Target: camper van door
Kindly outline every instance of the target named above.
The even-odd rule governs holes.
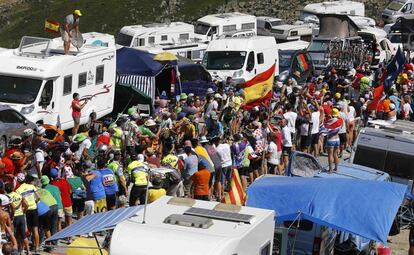
[[[56,100],[57,96],[56,97],[57,89],[56,91],[55,81],[50,79],[50,80],[45,81],[45,83],[41,91],[41,92],[38,104],[39,108],[38,114],[39,112],[42,117],[41,118],[44,122],[45,123],[55,124],[56,126],[60,126],[60,121],[58,117],[59,111],[59,100]]]

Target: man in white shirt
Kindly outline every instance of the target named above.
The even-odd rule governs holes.
[[[221,171],[218,172],[220,173],[216,173],[216,183],[218,183],[217,188],[218,186],[218,190],[220,190],[221,194],[220,198],[224,195],[224,191],[228,191],[228,188],[231,180],[232,172],[232,167],[231,148],[229,144],[225,142],[223,143],[220,142],[220,138],[217,137],[213,139],[213,140],[217,153],[219,156],[221,160],[221,167],[222,165]]]
[[[319,106],[318,105],[310,107],[312,108],[311,120],[312,124],[311,135],[311,152],[315,157],[319,156],[319,130],[321,122],[321,114],[319,110]]]
[[[292,146],[291,146],[293,150],[295,149],[296,139],[296,127],[297,113],[292,111],[292,105],[288,103],[287,105],[286,103],[286,113],[283,114],[284,118],[287,122],[287,127],[290,129],[291,137],[292,135],[291,140]]]
[[[275,140],[275,138],[274,134],[270,133],[268,135],[269,144],[268,145],[266,159],[267,157],[267,169],[269,174],[280,174],[278,171],[278,167],[277,167],[280,163],[280,155],[277,150],[277,146],[274,140]]]
[[[404,114],[404,119],[408,120],[409,118],[410,120],[410,114],[414,113],[413,112],[413,111],[410,104],[410,99],[407,95],[404,99],[405,102],[403,106]]]
[[[286,119],[282,119],[281,126],[282,124],[282,153],[285,172],[288,165],[289,156],[290,156],[292,149],[292,137],[291,130],[287,125],[287,121]]]

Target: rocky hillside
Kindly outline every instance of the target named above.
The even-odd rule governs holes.
[[[81,9],[84,15],[81,20],[81,31],[97,31],[116,34],[123,25],[153,22],[175,21],[179,20],[191,22],[204,15],[211,13],[230,11],[237,11],[249,13],[256,15],[267,15],[292,20],[297,18],[301,9],[306,3],[319,2],[315,0],[253,0],[249,1],[233,0],[72,0],[68,1],[62,0],[0,0],[0,47],[16,47],[19,43],[20,38],[24,35],[40,36],[45,37],[54,35],[44,33],[44,19],[49,18],[59,22],[74,9]],[[377,18],[390,0],[362,0],[366,6],[366,12],[370,17]]]

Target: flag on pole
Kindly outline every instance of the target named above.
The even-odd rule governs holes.
[[[60,33],[59,29],[60,27],[60,23],[49,19],[46,19],[45,22],[45,31],[53,33]]]
[[[225,193],[224,197],[223,197],[221,202],[223,203],[237,205],[244,205],[245,203],[246,195],[242,185],[240,177],[237,169],[233,169],[228,193]]]
[[[384,81],[384,91],[388,91],[391,88],[392,84],[397,77],[403,70],[405,61],[405,57],[403,52],[400,47],[399,47],[396,54],[394,56],[391,61],[387,66],[386,71],[386,75]]]
[[[299,54],[296,58],[298,62],[299,67],[303,73],[304,72],[307,71],[309,67],[307,62],[306,61],[304,54]]]

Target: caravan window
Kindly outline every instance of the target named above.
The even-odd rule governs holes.
[[[265,246],[261,248],[260,253],[260,255],[271,255],[271,245],[270,247],[271,243],[269,241]]]
[[[80,73],[78,79],[78,88],[81,88],[86,86],[87,80],[87,72],[82,72],[84,73]]]
[[[101,65],[96,68],[96,85],[102,84],[104,80],[104,65]]]
[[[255,27],[255,23],[243,23],[241,28],[244,29],[248,30],[249,29],[254,29]]]
[[[167,41],[168,40],[168,36],[166,35],[162,35],[161,37],[161,41]]]
[[[148,43],[150,44],[154,44],[155,42],[155,37],[153,36],[148,38]]]
[[[259,53],[258,52],[257,57],[258,64],[263,64],[264,62],[264,54],[263,53]]]
[[[229,32],[236,31],[237,28],[236,25],[226,25],[228,26],[223,26],[223,31],[224,33]]]
[[[187,33],[183,34],[179,34],[179,40],[188,40],[189,38],[189,34]]]
[[[63,94],[64,96],[67,95],[71,94],[72,90],[72,75],[69,75],[64,77]]]
[[[272,28],[272,26],[270,22],[266,22],[265,25],[265,29],[271,30]]]
[[[134,46],[145,46],[145,38],[136,38],[135,41]]]

